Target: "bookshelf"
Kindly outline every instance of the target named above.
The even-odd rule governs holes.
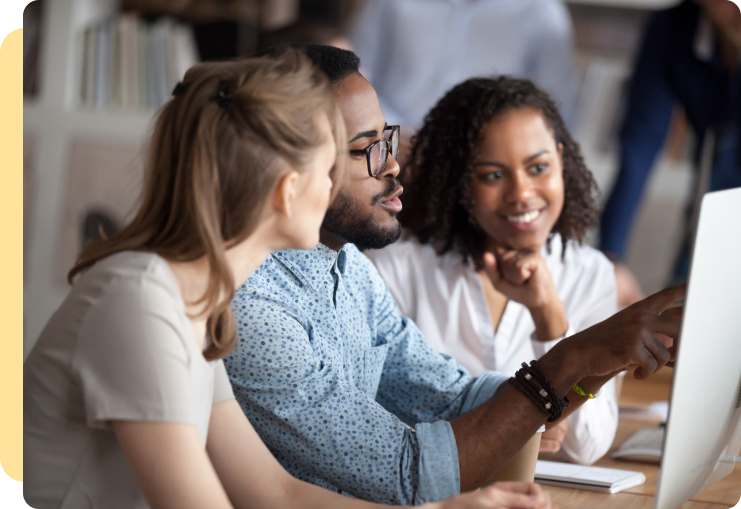
[[[27,35],[40,33],[38,42],[29,38],[28,53],[37,52],[35,66],[28,66],[35,81],[24,93],[24,357],[28,354],[46,323],[70,291],[65,275],[71,266],[84,238],[89,234],[88,219],[94,217],[113,228],[122,226],[133,210],[140,186],[145,151],[157,105],[168,98],[172,86],[190,64],[179,52],[167,48],[167,58],[175,56],[176,70],[167,61],[166,90],[158,85],[155,102],[150,88],[148,101],[100,101],[90,94],[90,66],[91,58],[90,34],[104,26],[110,27],[122,49],[128,36],[127,54],[141,57],[134,65],[118,67],[119,76],[126,76],[126,69],[136,68],[141,74],[142,64],[151,58],[151,44],[144,53],[131,50],[131,34],[154,33],[158,27],[175,38],[183,35],[178,26],[162,17],[176,17],[198,27],[214,22],[235,23],[241,43],[235,49],[243,52],[254,48],[249,45],[258,28],[289,23],[298,13],[298,0],[196,0],[189,2],[126,0],[41,0],[29,10]],[[114,49],[113,54],[119,63],[129,61]],[[138,81],[131,78],[128,90]],[[146,17],[146,25],[136,16]],[[137,40],[138,48],[146,47]],[[102,75],[97,69],[96,80]]]
[[[68,293],[69,287],[64,280],[60,257],[64,243],[63,233],[65,229],[70,165],[73,147],[79,142],[124,148],[131,154],[131,165],[136,164],[149,130],[154,111],[103,111],[80,107],[79,102],[82,33],[86,28],[114,15],[118,10],[118,2],[114,0],[47,0],[43,5],[38,70],[40,80],[37,94],[24,99],[24,147],[28,161],[24,193],[24,283],[24,358],[31,348],[46,322]]]

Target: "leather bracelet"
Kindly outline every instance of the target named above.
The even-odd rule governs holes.
[[[532,375],[536,377],[549,393],[553,395],[556,401],[562,409],[567,408],[571,405],[570,404],[567,398],[561,399],[558,397],[557,392],[555,388],[550,382],[545,375],[536,361],[534,360],[530,362],[529,371]]]
[[[522,362],[522,369],[518,370],[514,377],[509,379],[509,383],[518,389],[542,411],[548,416],[547,422],[553,422],[559,419],[563,410],[571,405],[567,397],[560,398],[552,385],[547,379],[535,361],[531,361],[530,366]]]

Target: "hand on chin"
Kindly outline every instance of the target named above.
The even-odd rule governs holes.
[[[509,299],[525,306],[530,309],[547,305],[553,297],[558,298],[552,278],[539,249],[509,249],[498,247],[484,255],[484,267],[496,290],[503,294]]]

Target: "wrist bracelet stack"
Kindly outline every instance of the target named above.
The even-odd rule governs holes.
[[[509,379],[509,383],[518,389],[542,411],[548,416],[547,422],[552,422],[557,421],[560,417],[564,408],[568,408],[570,405],[569,399],[565,397],[561,399],[552,385],[547,379],[539,367],[536,361],[532,360],[529,367],[526,363],[522,363],[522,368],[516,372],[515,376]]]

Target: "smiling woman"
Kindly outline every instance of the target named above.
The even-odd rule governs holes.
[[[471,213],[476,223],[485,233],[486,247],[490,250],[498,246],[516,249],[537,249],[546,242],[563,209],[564,199],[563,167],[562,162],[563,144],[556,141],[541,112],[531,107],[504,112],[491,121],[483,132],[478,157],[473,166],[473,177],[470,184],[471,200]]]
[[[383,250],[368,253],[386,281],[403,314],[413,318],[434,348],[455,358],[474,375],[493,369],[512,376],[523,359],[541,357],[558,341],[603,320],[616,312],[615,284],[612,266],[599,252],[580,244],[589,228],[595,225],[598,217],[598,191],[594,181],[551,98],[528,81],[501,77],[471,79],[451,89],[431,111],[413,142],[409,164],[402,173],[404,209],[398,217],[405,229],[404,240]],[[544,434],[541,450],[558,451],[573,461],[590,464],[604,454],[612,442],[617,423],[616,393],[611,382],[597,401],[591,402],[567,418],[569,429],[552,429]],[[568,398],[582,398],[575,392]]]
[[[598,216],[598,195],[596,183],[584,163],[578,147],[568,131],[553,101],[529,81],[502,77],[495,79],[471,79],[455,87],[431,110],[412,147],[411,164],[404,169],[405,183],[411,183],[404,196],[405,210],[399,218],[423,243],[432,242],[439,254],[456,250],[479,266],[487,246],[487,238],[481,235],[480,226],[475,219],[475,189],[483,176],[486,180],[515,177],[505,162],[490,158],[494,149],[509,155],[515,150],[532,149],[522,154],[525,158],[550,157],[550,161],[522,160],[517,163],[541,163],[562,165],[561,189],[563,210],[554,211],[554,221],[544,234],[561,234],[565,239],[582,241],[587,230],[596,224]],[[513,134],[523,141],[516,147],[511,144]],[[514,125],[508,121],[515,115]]]

